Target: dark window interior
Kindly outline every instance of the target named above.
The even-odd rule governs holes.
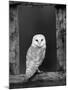
[[[41,66],[40,65],[40,70],[42,70],[46,72],[47,71],[56,71],[57,58],[56,57],[56,21],[55,8],[52,6],[48,6],[50,5],[46,6],[46,5],[42,7],[32,6],[34,7],[28,6],[19,6],[18,10],[18,14],[19,28],[19,37],[20,53],[20,73],[25,73],[26,67],[26,54],[28,49],[31,44],[32,40],[32,37],[36,34],[40,33],[45,35],[47,44],[47,46],[45,58]]]

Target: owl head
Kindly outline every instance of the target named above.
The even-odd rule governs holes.
[[[46,48],[46,43],[45,36],[41,34],[36,34],[38,35],[34,35],[32,41],[32,45],[33,47]]]

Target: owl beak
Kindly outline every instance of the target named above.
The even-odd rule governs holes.
[[[39,46],[41,45],[41,42],[38,42]]]

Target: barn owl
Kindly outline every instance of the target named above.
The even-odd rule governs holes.
[[[31,78],[35,73],[36,71],[40,71],[38,68],[42,63],[44,59],[45,55],[46,47],[46,43],[45,36],[41,34],[36,34],[38,35],[34,35],[32,41],[31,45],[28,50],[27,52],[26,59],[26,74],[25,74],[27,79]]]

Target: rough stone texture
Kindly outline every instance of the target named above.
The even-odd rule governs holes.
[[[66,10],[61,8],[60,9],[56,9],[56,39],[57,43],[56,41],[57,45],[57,70],[61,70],[66,71]]]
[[[51,80],[55,81],[56,80],[60,80],[65,79],[65,74],[61,72],[45,72],[47,73],[37,74],[33,79],[32,77],[32,81],[39,80]]]
[[[65,79],[66,74],[61,72],[42,72],[44,73],[39,73],[35,75],[35,76],[30,79],[30,81],[36,81],[41,80],[45,81],[46,80],[50,80],[55,81],[56,80],[57,81],[64,80],[65,83],[65,81],[66,77]],[[11,84],[12,83],[21,83],[28,82],[28,80],[26,80],[25,75],[21,74],[22,75],[17,75],[13,76],[11,75],[9,80]]]
[[[19,60],[18,61],[19,57],[19,36],[18,27],[18,23],[17,19],[18,21],[17,13],[17,9],[16,8],[14,9],[15,8],[10,8],[9,17],[9,45],[10,43],[9,48],[9,56],[10,70],[10,74],[18,74],[19,70],[18,67],[19,69],[18,64],[17,60],[18,62]]]

